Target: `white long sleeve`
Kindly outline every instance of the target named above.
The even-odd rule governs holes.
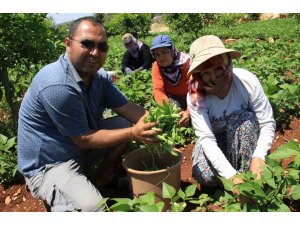
[[[229,178],[236,174],[236,170],[231,165],[217,144],[214,134],[217,133],[223,132],[226,124],[225,119],[227,117],[234,112],[242,108],[246,109],[248,108],[255,113],[258,120],[260,129],[257,146],[252,157],[258,157],[264,160],[267,153],[271,147],[275,132],[275,121],[273,117],[273,112],[270,104],[264,93],[259,81],[255,75],[244,69],[233,69],[233,82],[227,95],[223,100],[213,95],[206,95],[200,107],[196,107],[191,104],[189,94],[187,97],[187,101],[189,108],[193,126],[197,137],[203,147],[204,153],[213,166],[222,177]]]

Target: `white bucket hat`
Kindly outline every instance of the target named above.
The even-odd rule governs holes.
[[[190,56],[191,58],[190,63],[190,67],[188,73],[189,74],[202,63],[211,58],[220,54],[227,53],[229,53],[232,59],[238,58],[242,55],[241,52],[234,50],[225,48],[224,44],[223,43],[217,36],[211,35],[206,35],[199,38],[193,42],[190,48]]]

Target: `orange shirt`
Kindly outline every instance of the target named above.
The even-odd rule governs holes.
[[[160,71],[157,62],[155,61],[152,66],[152,75],[153,95],[156,102],[162,105],[163,101],[164,98],[166,102],[169,102],[168,95],[171,95],[179,97],[185,100],[187,95],[188,89],[188,79],[187,75],[189,67],[189,60],[188,60],[181,66],[180,70],[181,76],[179,81],[177,85],[173,85],[167,81],[167,80]]]

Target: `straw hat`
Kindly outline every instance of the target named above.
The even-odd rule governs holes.
[[[229,53],[232,59],[238,58],[242,55],[241,52],[234,50],[225,48],[225,47],[223,43],[217,36],[211,35],[206,35],[199,38],[193,42],[190,48],[190,58],[191,56],[190,67],[188,73],[189,74],[196,68],[201,64],[207,60],[217,55],[225,53]]]

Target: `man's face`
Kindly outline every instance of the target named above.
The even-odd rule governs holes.
[[[71,38],[65,38],[66,50],[69,55],[70,60],[78,72],[81,77],[89,77],[93,75],[104,65],[107,54],[107,50],[105,50],[105,42],[107,45],[107,36],[105,31],[103,27],[98,24],[87,21],[82,21],[75,32],[74,36]]]

